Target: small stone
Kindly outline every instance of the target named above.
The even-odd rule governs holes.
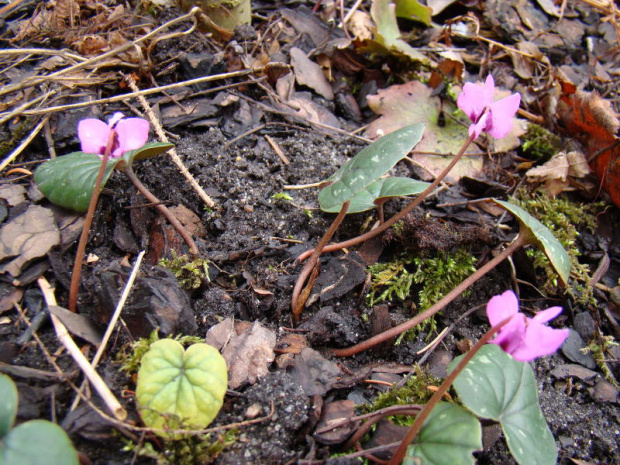
[[[584,353],[581,349],[585,348],[586,346],[580,335],[575,331],[571,329],[568,337],[561,349],[562,353],[570,360],[586,367],[590,369],[596,369],[596,363],[593,357],[588,353]]]
[[[592,394],[595,399],[600,402],[607,402],[614,403],[618,402],[618,391],[612,384],[605,380],[601,378],[597,382],[593,390]]]
[[[448,364],[452,361],[452,357],[449,351],[443,350],[437,350],[432,356],[429,362],[430,369],[429,374],[433,376],[438,378],[443,379],[447,377],[447,368]]]
[[[258,402],[254,403],[248,407],[245,413],[245,417],[251,420],[256,418],[261,414],[262,410],[262,405]]]
[[[596,330],[596,326],[595,322],[593,318],[589,312],[583,312],[576,315],[574,319],[574,329],[578,332],[582,339],[587,341],[592,339],[594,337]]]
[[[569,377],[574,377],[579,379],[583,381],[587,381],[592,379],[598,375],[595,371],[586,368],[580,365],[576,364],[566,364],[555,367],[551,372],[554,377],[558,379],[565,379]]]

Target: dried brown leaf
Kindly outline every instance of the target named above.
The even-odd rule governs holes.
[[[27,264],[34,260],[45,256],[51,248],[60,243],[60,235],[52,210],[32,204],[27,210],[0,229],[0,261],[5,261],[0,267],[0,272],[9,274],[14,277],[18,277]]]

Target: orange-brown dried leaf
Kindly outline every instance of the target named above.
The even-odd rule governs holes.
[[[595,92],[575,91],[577,92],[564,94],[558,103],[557,112],[559,117],[569,132],[584,144],[591,168],[598,176],[602,186],[610,195],[615,205],[620,207],[620,147],[618,138],[616,134],[620,126],[617,115],[612,108],[610,103],[602,98]]]

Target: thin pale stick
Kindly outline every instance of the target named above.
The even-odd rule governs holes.
[[[45,125],[49,119],[50,115],[46,115],[37,125],[21,143],[18,147],[16,147],[10,155],[6,157],[0,165],[0,172],[13,161],[29,144],[39,133]]]
[[[95,105],[99,105],[122,101],[136,97],[139,95],[149,95],[162,92],[181,87],[189,86],[200,83],[208,82],[236,77],[247,76],[247,75],[260,72],[263,68],[253,68],[244,70],[202,77],[167,85],[119,95],[113,97],[85,102],[56,106],[33,110],[25,110],[19,114],[26,116],[37,115],[91,106]],[[8,112],[0,113],[0,118],[4,118]]]
[[[167,151],[168,154],[174,163],[201,199],[208,207],[213,208],[215,203],[202,188],[183,163],[176,151],[174,147]],[[144,109],[155,129],[160,141],[168,143],[169,141],[157,117],[154,113],[151,107],[143,95],[138,95],[137,97]],[[134,92],[140,92],[134,80],[131,76],[127,76],[125,80]]]
[[[117,420],[122,421],[127,418],[127,412],[116,398],[102,379],[82,353],[71,337],[66,328],[58,318],[50,312],[50,316],[56,333],[59,339],[107,406]],[[40,277],[37,281],[42,292],[47,305],[57,305],[53,290],[49,283],[44,277]]]
[[[109,322],[101,342],[91,362],[91,367],[96,368],[106,348],[120,315],[138,272],[143,258],[145,254],[145,251],[141,251],[137,258],[131,273],[125,286],[115,310]],[[78,395],[75,399],[70,410],[73,411],[79,404],[80,396]],[[85,379],[79,389],[83,392],[86,383]]]
[[[193,7],[188,14],[175,18],[141,37],[133,41],[128,42],[110,51],[84,61],[75,65],[60,70],[54,73],[44,76],[38,76],[23,80],[18,84],[7,86],[0,90],[0,96],[22,89],[26,87],[36,85],[67,73],[82,69],[108,58],[116,55],[132,48],[144,41],[157,36],[164,30],[187,19],[193,18],[202,11],[199,7]]]

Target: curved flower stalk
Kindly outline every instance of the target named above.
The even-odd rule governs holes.
[[[463,155],[471,143],[478,138],[481,132],[486,132],[493,137],[498,139],[506,137],[512,128],[514,116],[520,105],[521,95],[516,93],[497,101],[492,101],[495,87],[493,76],[489,74],[484,85],[466,83],[457,100],[458,107],[465,112],[472,122],[469,129],[469,137],[460,150],[453,158],[451,162],[423,192],[398,213],[371,231],[359,236],[340,243],[328,245],[323,249],[323,253],[344,249],[366,241],[382,233],[398,221],[402,219],[414,208],[422,202],[424,198],[432,192],[452,169]],[[298,257],[298,261],[303,261],[312,255],[314,248],[303,253]]]
[[[125,118],[122,113],[116,111],[107,124],[98,119],[90,118],[81,120],[78,124],[78,137],[80,141],[82,151],[86,153],[92,153],[100,155],[104,154],[110,133],[115,130],[116,134],[110,155],[111,158],[118,158],[123,156],[127,151],[139,149],[144,146],[148,140],[149,130],[149,121],[141,118]]]

